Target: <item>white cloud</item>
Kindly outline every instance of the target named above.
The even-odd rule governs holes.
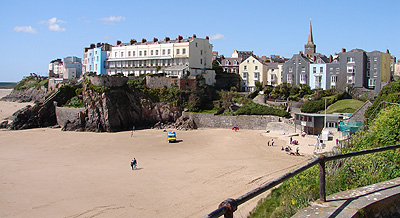
[[[65,21],[60,20],[55,17],[53,17],[46,21],[42,21],[41,23],[43,23],[47,25],[49,30],[54,31],[61,32],[66,31],[66,29],[62,27],[61,28],[59,24],[66,23]]]
[[[29,33],[33,34],[37,32],[36,29],[35,29],[31,26],[16,26],[12,29],[16,32],[22,32]]]
[[[112,16],[108,17],[104,17],[99,19],[102,20],[104,24],[114,24],[116,22],[120,22],[125,20],[125,17],[121,16]]]
[[[223,35],[219,33],[212,35],[210,37],[211,40],[221,39],[225,39],[226,37]]]

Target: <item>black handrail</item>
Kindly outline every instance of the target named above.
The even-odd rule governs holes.
[[[322,155],[314,159],[310,162],[276,179],[253,190],[235,199],[230,198],[222,202],[217,209],[202,218],[214,218],[219,217],[223,215],[227,218],[232,218],[234,213],[237,209],[238,206],[255,197],[272,188],[294,176],[317,164],[321,165],[320,166],[320,200],[324,202],[326,201],[325,186],[325,162],[335,160],[357,156],[362,155],[396,149],[400,148],[400,144],[389,146],[347,153],[330,156],[326,156]]]

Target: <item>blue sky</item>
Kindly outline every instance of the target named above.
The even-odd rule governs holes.
[[[400,58],[400,28],[398,27],[400,19],[400,0],[386,1],[319,1],[234,1],[217,0],[189,1],[161,1],[157,0],[149,1],[112,1],[98,0],[42,1],[15,0],[2,2],[0,9],[2,53],[0,60],[0,81],[18,81],[31,72],[35,72],[41,75],[47,75],[48,64],[51,60],[68,56],[83,57],[83,49],[92,43],[105,42],[115,45],[117,39],[127,43],[132,38],[139,40],[143,38],[151,40],[154,36],[161,40],[165,37],[175,38],[179,35],[186,37],[195,34],[200,37],[210,36],[215,51],[229,57],[234,50],[251,50],[258,56],[274,54],[289,57],[303,50],[307,40],[310,17],[312,21],[314,41],[317,46],[317,51],[328,56],[344,48],[348,49],[359,48],[368,51],[378,50],[384,52],[389,49],[392,55]]]

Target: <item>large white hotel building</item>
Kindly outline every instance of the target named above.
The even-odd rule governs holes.
[[[143,38],[140,43],[133,39],[128,43],[122,43],[118,41],[116,46],[112,46],[107,55],[105,68],[108,75],[113,75],[121,73],[126,76],[131,75],[138,76],[144,74],[149,74],[165,73],[167,77],[170,76],[181,78],[196,76],[201,74],[205,80],[206,85],[215,85],[215,73],[212,69],[212,50],[213,46],[209,42],[209,38],[201,39],[194,35],[185,39],[181,36],[172,41],[168,36],[162,42],[155,38],[150,42]]]

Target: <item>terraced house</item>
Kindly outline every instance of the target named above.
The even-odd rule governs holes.
[[[191,76],[191,77],[201,75],[205,80],[206,85],[215,85],[215,73],[212,69],[212,44],[209,43],[209,38],[201,39],[194,35],[185,39],[179,35],[174,41],[167,37],[161,41],[156,38],[149,42],[143,38],[140,43],[133,39],[128,43],[122,43],[118,41],[116,46],[113,46],[107,55],[106,70],[108,75],[121,74],[138,76],[144,74],[150,74],[165,73],[167,77],[185,78]]]

